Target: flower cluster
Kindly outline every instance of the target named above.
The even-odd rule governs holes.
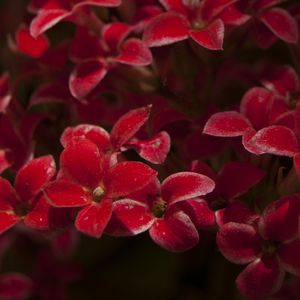
[[[39,299],[69,299],[67,288],[83,278],[87,264],[74,256],[90,240],[137,236],[148,231],[150,239],[164,250],[177,253],[189,250],[208,253],[206,269],[210,269],[214,259],[225,259],[234,264],[245,265],[230,280],[238,287],[222,298],[235,299],[233,293],[251,300],[299,300],[300,270],[300,132],[300,5],[296,0],[28,0],[21,4],[16,0],[4,0],[1,7],[0,147],[0,299],[8,300]],[[198,298],[218,300],[205,289]],[[13,268],[9,264],[10,254],[16,262]],[[6,14],[14,14],[14,21],[9,21]],[[14,5],[20,5],[17,14]]]

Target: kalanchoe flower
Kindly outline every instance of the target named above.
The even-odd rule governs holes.
[[[70,76],[69,83],[69,87],[72,95],[76,98],[81,99],[85,97],[89,92],[95,88],[106,75],[109,70],[114,66],[119,63],[132,66],[145,66],[152,63],[152,56],[150,51],[144,42],[136,38],[125,38],[132,32],[133,27],[125,23],[117,22],[113,23],[107,24],[102,28],[102,37],[98,37],[84,28],[79,28],[76,36],[72,43],[71,54],[74,60],[78,61],[78,64]],[[82,44],[84,40],[87,49],[82,49]]]
[[[151,19],[147,25],[144,32],[144,40],[148,46],[153,47],[167,45],[184,40],[190,37],[197,43],[206,48],[212,50],[222,50],[224,35],[224,23],[227,19],[230,24],[238,23],[240,24],[246,21],[248,18],[237,11],[231,5],[237,0],[215,1],[206,0],[202,1],[198,1],[164,0],[159,0],[168,12],[159,15]],[[224,12],[224,21],[222,19],[222,12]],[[228,11],[225,17],[225,10]],[[231,12],[227,9],[232,8]]]
[[[33,12],[37,12],[37,16],[33,19],[30,25],[30,31],[33,37],[37,37],[38,36],[55,25],[61,21],[65,20],[72,17],[85,6],[92,5],[106,7],[115,7],[121,5],[121,0],[63,0],[32,0],[29,6],[29,10]]]
[[[246,297],[250,299],[262,299],[271,295],[280,289],[283,281],[285,271],[296,275],[300,275],[300,262],[299,257],[300,241],[298,235],[298,221],[300,213],[300,199],[298,195],[292,195],[283,197],[276,201],[269,204],[257,222],[255,218],[252,223],[243,223],[229,222],[221,226],[217,236],[217,245],[224,256],[229,260],[235,263],[242,264],[250,263],[240,274],[236,280],[237,285],[241,293]]]
[[[34,285],[32,279],[27,276],[23,274],[14,272],[10,272],[10,273],[1,274],[0,277],[0,298],[4,300],[23,300],[28,299],[28,297],[32,294]]]
[[[212,211],[208,207],[205,201],[197,198],[211,192],[214,188],[214,182],[206,176],[191,172],[180,172],[167,177],[160,186],[158,181],[153,182],[137,193],[129,195],[128,199],[124,199],[113,203],[113,210],[112,217],[105,231],[114,236],[128,236],[138,234],[148,229],[151,237],[153,241],[165,249],[174,252],[178,252],[185,251],[195,246],[199,240],[197,229],[208,228],[214,224],[214,216]]]
[[[34,159],[23,166],[18,172],[16,176],[14,187],[14,189],[9,182],[3,178],[0,178],[0,197],[1,213],[0,232],[2,233],[20,221],[23,220],[26,225],[32,228],[42,230],[48,230],[55,226],[56,222],[55,210],[47,204],[41,192],[42,188],[53,178],[56,172],[55,163],[52,156],[48,155]]]
[[[132,110],[120,117],[113,127],[110,135],[104,128],[94,125],[82,124],[75,127],[69,127],[65,129],[61,137],[61,144],[65,147],[75,138],[84,138],[92,141],[98,146],[99,150],[105,153],[112,152],[117,152],[131,148],[135,149],[141,157],[153,163],[158,164],[163,163],[170,149],[170,136],[164,131],[147,140],[140,140],[136,138],[133,138],[140,128],[145,124],[149,117],[151,105]]]
[[[77,138],[68,143],[61,155],[60,160],[61,173],[60,178],[48,184],[44,191],[46,197],[49,203],[56,207],[83,207],[77,215],[75,223],[77,230],[89,235],[99,238],[102,234],[111,217],[113,201],[126,196],[144,187],[156,176],[156,172],[146,165],[140,162],[130,162],[126,161],[110,164],[111,157],[101,152],[96,144],[87,139]]]
[[[252,33],[255,39],[261,47],[266,48],[272,45],[274,41],[278,38],[288,43],[297,43],[299,36],[299,30],[297,24],[295,20],[288,11],[278,7],[273,7],[278,4],[284,1],[282,0],[272,0],[268,1],[262,0],[256,0],[254,1],[245,1],[246,5],[248,2],[251,4],[247,8],[251,14],[255,17],[255,31]],[[241,6],[243,4],[241,0]]]

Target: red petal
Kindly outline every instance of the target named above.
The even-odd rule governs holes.
[[[187,39],[189,34],[188,33],[189,24],[186,18],[180,14],[172,12],[164,13],[158,16],[153,18],[148,24],[144,32],[143,39],[147,45],[147,46],[152,47],[167,45],[180,41]]]
[[[138,190],[143,188],[153,180],[158,173],[152,169],[148,166],[140,162],[121,162],[109,169],[107,173],[104,178],[104,182],[106,189],[108,197],[112,198],[116,198],[121,196],[125,196]]]
[[[74,181],[78,182],[79,184],[92,189],[96,187],[100,182],[102,178],[102,170],[101,165],[103,154],[99,150],[96,144],[86,139],[75,139],[77,140],[70,141],[68,145],[61,154],[60,161],[61,168],[66,175],[70,177]]]
[[[147,205],[130,199],[122,199],[113,203],[113,209],[112,216],[105,230],[106,233],[113,236],[129,236],[136,235],[145,231],[149,229],[153,223],[154,217]]]
[[[15,188],[18,194],[23,201],[28,202],[35,196],[39,193],[46,183],[47,183],[52,179],[56,172],[55,162],[53,157],[50,155],[46,155],[48,156],[43,156],[32,160],[22,167],[17,174],[15,181]]]
[[[159,0],[159,2],[163,5],[165,9],[169,11],[173,11],[181,13],[184,15],[186,15],[187,14],[189,10],[187,6],[185,4],[184,6],[184,1],[180,0]]]
[[[186,251],[194,247],[198,243],[199,239],[198,233],[195,227],[190,219],[186,214],[181,211],[177,212],[178,213],[173,214],[167,218],[163,219],[157,219],[152,226],[149,231],[149,233],[153,241],[163,248],[169,251],[174,252],[181,252]]]
[[[227,200],[232,199],[245,193],[252,187],[260,181],[265,176],[265,172],[255,167],[249,163],[245,162],[236,161],[232,162],[226,164],[220,172],[218,179],[218,186],[220,190],[221,195]]]
[[[278,8],[273,8],[266,11],[261,14],[260,19],[269,29],[271,31],[279,38],[289,43],[296,43],[299,37],[299,33],[297,24],[294,18],[286,11],[282,9]]]
[[[117,22],[113,22],[115,23],[111,23],[107,24],[103,27],[102,34],[104,40],[107,45],[112,53],[116,53],[120,45],[126,37],[127,36],[128,36],[132,29],[132,26],[129,25],[125,23]]]
[[[11,210],[19,203],[19,200],[14,189],[9,182],[5,179],[1,177],[0,178],[0,211],[4,211]]]
[[[148,65],[152,63],[152,56],[151,52],[144,42],[138,39],[133,38],[126,40],[122,45],[119,54],[114,59],[115,62],[136,66],[144,66]]]
[[[246,267],[239,275],[236,280],[236,284],[242,295],[249,299],[257,300],[258,299],[263,299],[271,295],[280,289],[283,281],[284,276],[284,272],[275,257],[267,257],[265,256],[260,259],[258,259]]]
[[[245,264],[250,262],[256,259],[262,250],[262,240],[256,231],[254,227],[250,225],[230,222],[220,227],[218,232],[216,241],[219,249],[224,256],[230,261],[234,263],[241,264]]]
[[[300,150],[299,144],[295,135],[293,131],[286,127],[278,125],[273,125],[275,126],[270,126],[262,129],[255,134],[251,140],[251,141],[259,150],[270,154],[286,156],[293,156],[299,152]]]
[[[257,11],[271,7],[284,1],[286,0],[258,0],[260,1],[255,1],[253,4],[253,9],[257,10]]]
[[[243,115],[250,120],[254,128],[259,129],[269,125],[269,112],[273,103],[272,91],[271,92],[263,88],[255,87],[252,88],[246,93],[241,101],[240,110]]]
[[[222,45],[223,47],[224,31],[225,30],[223,21],[221,19],[217,19],[205,28],[201,30],[190,30],[189,33],[191,38],[196,42],[205,48],[206,48],[210,50],[223,50]]]
[[[3,211],[0,211],[0,234],[1,234],[9,229],[13,226],[18,222],[20,221],[20,219],[15,213],[11,211],[7,212]]]
[[[204,195],[211,192],[214,189],[215,185],[214,181],[204,175],[192,172],[180,172],[172,175],[166,178],[163,182],[161,186],[161,194],[163,199],[169,203],[172,203]]]
[[[148,119],[150,114],[151,107],[151,105],[136,109],[131,110],[124,115],[118,120],[114,126],[111,131],[111,143],[114,148],[118,149],[125,143],[134,136],[134,135],[145,123]]]
[[[214,212],[208,207],[208,203],[204,200],[200,199],[189,199],[191,200],[180,201],[172,205],[168,208],[168,212],[173,210],[177,211],[181,210],[182,211],[187,215],[188,215],[192,222],[198,230],[205,230],[209,229],[213,226],[215,225],[215,219]]]
[[[13,272],[9,272],[11,273],[6,273],[0,276],[0,298],[4,300],[20,300],[27,299],[30,295],[32,292],[33,288],[33,284],[32,280],[28,277],[22,274]]]
[[[266,78],[261,81],[264,86],[268,89],[281,95],[285,96],[289,93],[298,91],[300,89],[300,85],[299,78],[297,74],[294,69],[289,66],[284,66],[277,71],[277,72],[273,70],[271,74],[268,74],[267,78]]]
[[[29,213],[25,216],[24,221],[25,225],[31,228],[39,230],[48,230],[50,229],[49,216],[50,211],[52,207],[46,202],[46,198],[42,196],[38,200],[35,204],[34,206]]]
[[[225,208],[215,212],[217,224],[220,226],[230,222],[240,223],[252,225],[259,217],[259,215],[253,211],[248,208],[244,203],[237,201],[235,201],[231,203]]]
[[[300,153],[294,156],[294,164],[295,170],[296,170],[299,177],[300,177]]]
[[[134,142],[130,144],[134,146],[141,157],[150,162],[154,164],[161,164],[165,161],[166,157],[170,150],[171,142],[170,137],[167,132],[163,131],[154,136],[153,138],[146,140]]]
[[[250,127],[245,131],[245,132],[243,136],[242,137],[242,143],[246,150],[256,155],[260,155],[266,153],[260,149],[255,143],[253,143],[252,139],[255,135],[257,132],[257,131]]]
[[[74,70],[71,74],[69,80],[69,88],[71,93],[75,98],[82,99],[94,89],[100,82],[104,78],[107,73],[107,69],[105,65],[98,60],[92,59],[91,60],[87,60],[79,64]]]
[[[38,14],[32,21],[30,25],[30,31],[32,36],[34,37],[38,37],[38,36],[58,23],[62,20],[66,18],[71,14],[67,11],[62,9],[50,9],[48,10],[40,10]]]
[[[238,1],[239,0],[204,0],[202,4],[203,5],[202,8],[201,12],[202,16],[206,21],[210,21],[220,13],[227,7]]]
[[[110,219],[112,212],[112,203],[110,199],[104,199],[97,203],[93,203],[81,209],[76,218],[75,225],[78,230],[88,235],[96,238],[100,238],[104,230]]]
[[[283,242],[295,238],[298,234],[298,220],[300,212],[300,197],[296,195],[292,195],[283,197],[276,201],[269,204],[264,211],[259,223],[259,229],[261,233],[266,239],[270,239],[275,241],[279,241]]]
[[[20,27],[16,33],[16,42],[17,50],[22,53],[34,58],[38,58],[48,49],[49,45],[49,43],[47,39],[44,35],[41,35],[36,38],[32,37],[28,28],[24,26]]]
[[[228,111],[226,112],[222,112],[214,114],[207,122],[204,128],[203,133],[215,136],[226,137],[231,137],[240,136],[244,134],[244,133],[251,125],[247,119],[242,115],[237,112],[233,111]]]
[[[238,26],[242,25],[248,21],[251,17],[250,15],[240,12],[236,7],[232,5],[233,6],[229,6],[221,12],[218,16],[223,22],[225,25]]]
[[[108,132],[106,130],[101,127],[93,125],[87,124],[83,124],[73,127],[67,127],[64,131],[60,139],[61,144],[65,147],[73,140],[77,138],[81,138],[86,139],[91,141],[97,145],[100,151],[104,151],[108,150],[109,145],[110,141],[110,136]]]
[[[63,180],[58,180],[48,184],[44,190],[45,196],[47,200],[52,206],[59,207],[78,207],[83,206],[91,202],[92,200],[91,194],[86,191],[80,186],[76,184],[69,181]]]
[[[278,250],[279,259],[281,264],[286,271],[297,276],[300,276],[300,254],[299,256],[300,250],[300,240],[296,240],[292,242],[287,244],[282,245]]]

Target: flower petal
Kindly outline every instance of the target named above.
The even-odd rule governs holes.
[[[48,184],[44,190],[44,193],[47,200],[52,206],[59,207],[78,207],[83,206],[91,202],[92,198],[90,194],[81,187],[81,186],[66,180],[57,180]]]
[[[70,12],[66,10],[62,9],[46,9],[44,10],[40,10],[38,14],[32,21],[30,25],[30,29],[31,35],[35,38],[37,37],[58,23],[62,20],[70,16]]]
[[[21,220],[20,219],[14,212],[10,211],[0,211],[0,234],[1,234],[6,231],[12,227],[17,223]]]
[[[177,211],[181,210],[182,211],[187,215],[188,215],[192,222],[198,230],[205,230],[209,229],[213,226],[215,225],[215,217],[214,213],[209,207],[207,201],[201,199],[195,198],[197,199],[191,199],[183,201],[176,202],[176,203],[169,206],[168,211]]]
[[[149,105],[137,109],[131,110],[125,114],[121,117],[119,119],[114,126],[111,131],[111,143],[114,148],[118,149],[131,138],[132,138],[137,131],[143,126],[148,119],[150,114],[151,106]]]
[[[298,240],[293,241],[293,242],[282,245],[278,250],[278,254],[280,261],[281,264],[286,271],[297,276],[300,276],[300,257],[299,252],[300,254],[300,241]]]
[[[204,195],[211,192],[214,189],[215,185],[214,181],[208,177],[204,175],[192,172],[180,172],[169,176],[163,182],[161,186],[161,194],[163,199],[169,203],[172,203]]]
[[[216,217],[216,221],[219,226],[221,226],[227,223],[231,222],[247,224],[252,225],[258,218],[259,220],[259,215],[253,211],[248,208],[245,204],[239,201],[235,201],[230,203],[229,204],[226,208],[219,210],[215,212]]]
[[[258,299],[263,299],[271,295],[280,289],[283,281],[284,275],[284,270],[280,267],[276,257],[265,256],[260,259],[258,259],[246,267],[239,275],[236,280],[237,286],[242,295],[249,299],[255,300]]]
[[[73,127],[67,127],[64,131],[60,139],[61,143],[63,147],[67,147],[67,146],[73,139],[80,138],[86,139],[91,141],[97,145],[100,151],[104,151],[108,150],[110,141],[110,136],[108,132],[104,129],[101,127],[93,125],[87,124],[80,124],[80,125]]]
[[[107,67],[100,61],[96,59],[90,59],[79,63],[71,74],[69,80],[69,88],[72,95],[77,99],[81,99],[88,95],[100,82],[104,78],[107,73]]]
[[[147,205],[137,201],[129,199],[122,199],[113,203],[113,209],[112,216],[105,230],[106,233],[113,236],[129,236],[136,235],[145,231],[149,229],[153,223],[154,217]]]
[[[292,157],[300,151],[300,147],[296,137],[293,131],[286,127],[279,125],[275,125],[273,126],[265,127],[257,132],[253,137],[250,142],[254,144],[260,151],[271,154],[284,156],[288,156]]]
[[[135,66],[145,66],[151,64],[153,59],[152,56],[151,52],[144,42],[140,40],[135,38],[133,38],[126,40],[121,46],[121,48],[119,53],[114,59],[114,61],[120,63]]]
[[[299,36],[299,32],[297,24],[295,20],[287,11],[280,8],[273,8],[265,11],[261,14],[260,19],[269,29],[275,35],[286,42],[291,43],[297,43]]]
[[[104,179],[104,184],[106,188],[106,193],[107,197],[114,198],[127,195],[143,188],[153,180],[157,174],[157,172],[146,165],[140,162],[131,162],[125,161],[115,165],[105,174]]]
[[[247,224],[243,224],[239,223],[230,222],[220,227],[220,228],[217,234],[217,238],[216,239],[218,247],[222,254],[230,261],[234,263],[241,264],[245,264],[250,262],[256,259],[262,250],[262,240],[253,226]]]
[[[300,212],[300,197],[297,195],[288,195],[290,196],[285,196],[276,201],[269,204],[265,209],[260,220],[259,225],[259,230],[262,236],[263,236],[267,239],[284,242],[294,238],[298,235],[298,220]]]
[[[223,21],[221,19],[217,19],[202,30],[190,30],[189,33],[190,37],[196,42],[200,45],[210,50],[223,50],[222,46],[223,46],[224,33],[225,29]]]
[[[171,144],[170,135],[166,132],[164,131],[159,133],[153,137],[147,140],[138,141],[130,142],[130,146],[134,146],[141,157],[150,162],[154,164],[161,164],[165,161],[166,157],[170,150]]]
[[[237,112],[233,111],[223,112],[217,113],[210,117],[206,124],[204,128],[203,133],[210,135],[224,137],[234,137],[243,135],[246,130],[251,126],[250,122],[241,114]]]
[[[240,161],[232,161],[234,162],[227,163],[222,169],[219,174],[218,181],[218,187],[222,196],[227,200],[232,199],[245,193],[252,187],[259,182],[260,182],[265,175],[265,172],[257,168],[249,163]]]
[[[112,203],[110,199],[104,199],[97,203],[93,203],[87,206],[80,210],[76,218],[75,225],[77,230],[95,238],[100,238],[103,232],[111,217],[112,211]]]
[[[187,19],[183,15],[173,12],[166,12],[168,13],[163,13],[158,16],[153,18],[147,25],[144,32],[143,39],[148,47],[155,47],[167,45],[180,41],[184,40],[188,38],[188,31],[189,25]]]
[[[96,187],[100,182],[102,178],[102,169],[101,165],[102,159],[104,155],[100,152],[96,144],[89,140],[85,139],[76,139],[71,141],[68,145],[63,151],[60,158],[60,163],[62,171],[72,180],[84,186],[92,189]]]
[[[149,233],[153,241],[163,248],[169,251],[174,252],[181,252],[186,251],[194,247],[198,243],[199,239],[198,233],[194,225],[188,216],[184,212],[180,211],[164,219],[157,219],[152,226],[149,231]]]
[[[33,290],[34,285],[31,279],[28,277],[22,274],[14,272],[9,272],[11,273],[4,273],[0,278],[0,299],[7,300],[19,300],[26,299],[29,297]]]
[[[45,185],[47,183],[53,178],[56,172],[56,168],[54,158],[50,155],[46,155],[48,156],[43,156],[32,160],[22,167],[17,174],[15,181],[15,188],[18,194],[23,201],[28,202],[36,195],[38,194]]]
[[[0,178],[0,211],[4,211],[13,210],[19,202],[21,200],[19,200],[15,190],[11,185],[10,182],[5,179],[1,177]]]
[[[254,87],[247,91],[247,92],[243,97],[241,101],[240,109],[242,114],[247,118],[248,118],[254,128],[259,129],[268,126],[269,122],[269,117],[268,115],[272,105],[273,101],[272,92],[269,91],[263,88],[258,87]]]

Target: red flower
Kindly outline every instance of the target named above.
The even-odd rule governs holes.
[[[208,207],[205,201],[197,198],[210,192],[214,189],[214,182],[209,178],[203,175],[191,172],[180,172],[167,177],[160,186],[158,181],[153,182],[137,193],[129,195],[128,198],[118,201],[113,204],[113,212],[112,217],[105,231],[114,236],[126,236],[138,234],[148,229],[151,237],[155,243],[168,250],[174,252],[179,252],[187,250],[195,246],[199,240],[197,228],[206,228],[214,224],[214,216],[212,211]]]
[[[137,138],[133,138],[140,128],[145,124],[149,117],[151,106],[146,106],[144,107],[132,110],[122,116],[114,125],[110,135],[106,130],[101,127],[87,124],[82,124],[75,127],[69,127],[65,129],[61,137],[61,144],[65,147],[75,138],[82,138],[90,140],[98,146],[99,150],[105,153],[112,152],[117,152],[131,148],[135,149],[139,153],[141,157],[155,164],[160,164],[165,160],[170,148],[170,136],[164,131],[159,133],[152,138],[145,140],[138,140]]]
[[[81,99],[85,97],[89,92],[95,88],[106,75],[109,70],[117,63],[134,66],[145,66],[152,63],[152,56],[150,51],[144,42],[136,38],[125,39],[132,31],[133,27],[125,23],[116,22],[114,23],[107,24],[102,28],[102,37],[97,37],[85,29],[79,28],[76,36],[72,43],[72,58],[76,60],[78,64],[70,76],[69,81],[69,87],[72,95],[76,98]],[[82,49],[82,43],[85,42],[85,49]]]
[[[111,216],[112,210],[112,202],[144,187],[156,176],[156,172],[146,165],[139,162],[129,162],[125,161],[111,165],[106,162],[110,160],[110,156],[106,156],[101,152],[96,144],[89,140],[80,138],[71,140],[62,153],[60,158],[61,172],[60,178],[48,184],[44,191],[49,203],[56,207],[83,207],[77,215],[75,225],[78,230],[92,236],[99,238],[102,234]]]
[[[31,228],[43,230],[49,230],[55,223],[55,213],[51,207],[46,202],[41,192],[42,188],[52,179],[56,172],[55,163],[52,156],[48,155],[34,159],[23,166],[18,172],[16,176],[14,188],[11,185],[7,180],[0,178],[0,206],[1,204],[0,211],[1,216],[0,229],[1,233],[5,231],[23,219],[25,224]]]
[[[236,280],[237,285],[242,294],[250,299],[260,299],[269,296],[279,290],[282,284],[285,271],[296,275],[300,275],[300,262],[299,258],[300,242],[298,235],[298,221],[300,213],[300,199],[298,195],[292,195],[283,197],[267,206],[258,222],[244,223],[229,222],[220,227],[217,237],[217,243],[220,250],[227,259],[235,263],[242,264],[251,263],[240,274]]]
[[[168,12],[159,15],[151,20],[147,25],[144,32],[144,40],[149,47],[163,46],[187,39],[189,37],[202,46],[211,50],[222,50],[224,35],[224,23],[221,14],[224,13],[224,22],[228,19],[228,23],[232,24],[245,22],[247,18],[233,8],[232,5],[236,0],[217,1],[206,0],[201,2],[190,0],[185,1],[177,0],[160,0],[161,4],[165,7]],[[225,14],[226,9],[227,10],[226,17]]]
[[[92,5],[106,7],[113,7],[117,6],[121,4],[121,0],[74,0],[76,1],[68,0],[32,0],[29,6],[30,11],[37,12],[37,16],[33,19],[30,25],[30,31],[33,37],[37,37],[38,36],[55,25],[61,21],[71,17],[78,11],[85,6]]]

